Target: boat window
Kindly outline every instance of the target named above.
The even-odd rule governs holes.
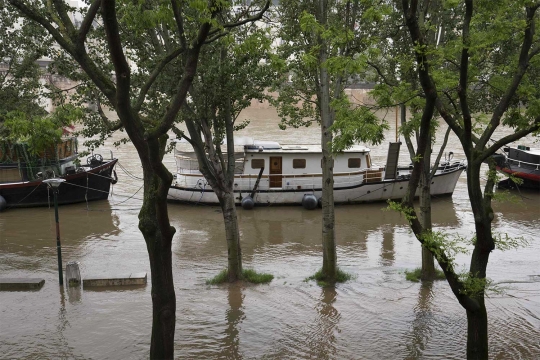
[[[301,168],[306,168],[306,159],[293,159],[293,167],[294,169]]]
[[[251,165],[252,169],[258,169],[263,168],[265,167],[265,163],[264,159],[252,159],[251,161]]]
[[[360,168],[361,164],[361,159],[359,158],[349,158],[348,161],[348,168]]]

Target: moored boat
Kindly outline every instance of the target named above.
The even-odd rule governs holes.
[[[93,154],[86,159],[86,164],[81,164],[78,159],[77,142],[75,138],[64,139],[60,144],[38,155],[30,155],[25,144],[10,144],[4,143],[0,152],[0,211],[9,208],[44,206],[52,204],[52,192],[43,180],[57,177],[65,180],[58,193],[58,204],[67,204],[104,199],[108,197],[111,183],[115,183],[117,179],[113,169],[118,159],[111,158],[107,160],[98,154]]]
[[[521,145],[514,147],[506,147],[503,149],[503,153],[494,155],[493,157],[496,163],[496,169],[500,172],[522,180],[521,184],[517,184],[510,178],[499,183],[499,187],[516,187],[540,190],[540,149],[536,149]]]
[[[281,145],[277,142],[265,141],[254,141],[250,144],[244,146],[243,152],[235,153],[234,193],[237,204],[241,204],[244,199],[254,193],[253,202],[257,205],[286,205],[301,204],[308,208],[313,208],[313,203],[317,204],[322,195],[321,147],[316,145]],[[356,146],[336,155],[334,162],[334,203],[356,203],[380,201],[402,198],[406,192],[412,166],[398,166],[399,143],[391,143],[386,166],[382,167],[373,165],[370,156],[370,149],[362,146]],[[189,203],[218,204],[218,198],[199,170],[197,159],[193,152],[176,151],[177,173],[168,193],[168,200]],[[453,161],[448,157],[437,169],[431,185],[431,195],[452,195],[459,177],[466,166],[465,161]]]

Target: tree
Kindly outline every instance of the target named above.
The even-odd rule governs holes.
[[[378,51],[373,53],[368,63],[374,70],[374,80],[377,84],[371,93],[377,102],[376,108],[391,108],[400,109],[401,125],[400,130],[408,149],[411,161],[416,157],[414,142],[418,142],[420,120],[422,116],[422,110],[425,105],[425,96],[416,74],[416,64],[414,58],[414,47],[407,41],[409,36],[406,29],[402,25],[402,15],[399,9],[392,7],[392,11],[388,12],[384,25],[380,27],[377,35],[380,39]],[[450,131],[448,126],[433,166],[431,166],[432,149],[436,132],[439,127],[438,121],[432,118],[430,128],[430,140],[426,146],[426,152],[421,156],[425,159],[419,183],[419,219],[426,230],[432,230],[431,211],[431,183],[446,147]],[[449,20],[444,13],[433,13],[432,9],[438,9],[443,5],[438,1],[430,1],[423,4],[428,8],[419,10],[419,24],[429,22],[430,26],[426,27],[425,38],[429,45],[436,49],[441,39],[444,43],[444,31],[449,25]],[[422,257],[421,280],[432,280],[436,278],[436,273],[433,254],[426,247],[422,247]],[[407,120],[407,110],[410,114],[411,119]]]
[[[30,116],[43,116],[47,114],[35,100],[44,95],[41,90],[40,77],[42,73],[36,61],[47,54],[49,43],[45,40],[44,32],[31,22],[26,20],[21,21],[8,10],[4,0],[0,0],[0,136],[7,136],[6,129],[2,129],[2,124],[6,119],[8,112],[19,111]]]
[[[176,303],[173,281],[171,243],[176,229],[170,225],[167,208],[167,194],[173,178],[162,162],[168,137],[167,133],[178,119],[178,112],[183,105],[196,73],[199,54],[204,44],[221,37],[225,30],[252,20],[244,18],[234,23],[223,23],[220,14],[232,5],[228,1],[195,1],[186,3],[174,0],[137,2],[106,0],[87,1],[85,8],[77,9],[60,0],[30,4],[22,0],[8,0],[21,16],[31,20],[46,30],[60,48],[57,56],[67,61],[57,63],[57,70],[72,70],[71,75],[83,82],[79,93],[90,102],[102,103],[114,110],[120,120],[112,122],[100,111],[102,127],[92,125],[92,130],[107,134],[122,127],[137,150],[142,165],[144,182],[144,198],[139,217],[139,228],[145,240],[149,255],[151,272],[153,317],[150,358],[157,359],[173,358]],[[172,92],[161,91],[164,83],[174,83]],[[71,14],[80,14],[81,21],[75,22]],[[167,77],[174,68],[174,78]],[[260,17],[261,12],[252,18]]]
[[[485,304],[485,294],[489,284],[486,274],[490,254],[495,248],[504,249],[515,243],[493,232],[491,223],[494,217],[491,203],[496,195],[493,190],[496,179],[495,166],[491,156],[504,145],[540,130],[540,92],[533,84],[538,80],[540,41],[535,31],[540,3],[532,1],[475,1],[471,0],[447,2],[441,10],[450,13],[456,22],[446,31],[447,37],[445,42],[439,49],[435,49],[425,40],[426,29],[430,24],[419,24],[420,3],[415,0],[403,0],[401,4],[405,23],[410,35],[410,42],[414,45],[419,80],[426,97],[421,123],[417,157],[408,190],[410,196],[402,202],[402,207],[418,240],[434,253],[456,298],[466,311],[468,323],[467,348],[467,359],[488,359],[488,322]],[[429,121],[435,109],[458,137],[468,160],[467,177],[467,187],[475,223],[475,234],[469,271],[463,274],[458,273],[443,236],[426,230],[418,220],[412,202],[423,164],[423,157],[429,138]],[[490,140],[500,126],[510,126],[515,132],[494,141]],[[487,179],[482,192],[481,167],[484,162],[488,163]]]
[[[381,16],[371,11],[371,2],[349,1],[289,1],[280,3],[278,16],[280,23],[278,34],[283,43],[279,50],[284,75],[275,86],[279,93],[278,97],[274,102],[282,119],[282,126],[310,126],[314,121],[321,124],[322,172],[322,224],[323,262],[320,279],[331,283],[336,281],[338,274],[336,244],[333,187],[333,161],[332,152],[340,151],[358,141],[377,143],[382,140],[383,127],[379,126],[377,118],[370,111],[363,107],[354,107],[344,93],[344,88],[365,68],[363,53],[370,45],[364,37],[367,27],[376,26],[376,22],[381,20]],[[338,135],[334,140],[334,134]]]
[[[200,170],[218,198],[221,207],[225,225],[228,257],[228,281],[233,282],[242,278],[242,261],[239,229],[235,204],[238,200],[234,193],[234,180],[236,160],[234,149],[234,132],[248,126],[247,122],[240,123],[236,122],[241,111],[250,105],[252,99],[266,99],[265,91],[271,83],[273,72],[268,61],[271,40],[263,29],[254,25],[233,31],[226,36],[205,47],[201,54],[200,61],[201,75],[195,79],[189,92],[190,100],[180,114],[188,129],[189,136],[177,131],[177,134],[188,140],[197,155]],[[263,6],[264,10],[270,6],[269,1]],[[225,152],[221,147],[224,140],[226,144]]]

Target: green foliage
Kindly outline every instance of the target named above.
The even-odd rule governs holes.
[[[331,105],[335,112],[335,121],[331,128],[335,135],[332,145],[332,152],[336,153],[344,150],[359,142],[375,144],[380,144],[384,138],[384,133],[389,127],[384,121],[381,125],[379,118],[368,108],[363,106],[353,107],[347,97],[343,95],[342,97],[333,100]]]
[[[421,282],[422,268],[417,268],[411,271],[407,270],[405,270],[405,276],[407,281],[416,282]],[[445,275],[443,271],[439,269],[435,269],[435,276],[433,280],[444,280],[446,279]]]
[[[506,250],[516,249],[529,246],[530,241],[525,238],[521,236],[517,237],[510,237],[507,233],[501,234],[503,233],[497,233],[493,235],[493,239],[495,243],[495,248],[502,251],[508,251]]]
[[[430,251],[440,264],[446,264],[446,271],[455,272],[456,265],[455,262],[455,258],[457,254],[461,253],[465,254],[469,252],[464,239],[458,236],[451,237],[447,234],[436,231],[427,231],[421,235],[422,245]]]
[[[259,273],[254,270],[250,269],[244,269],[242,272],[242,276],[244,281],[255,284],[265,284],[270,282],[273,280],[274,276],[270,274],[266,273]],[[217,275],[213,278],[206,281],[206,285],[217,285],[229,282],[228,281],[228,270],[224,269]]]
[[[391,200],[387,200],[388,206],[387,210],[393,210],[398,212],[404,215],[408,222],[412,220],[417,218],[413,215],[414,211],[414,208],[407,207],[405,206],[400,202],[393,201]]]
[[[492,279],[484,278],[480,278],[474,275],[469,272],[466,272],[459,275],[461,287],[460,293],[467,296],[471,298],[475,298],[483,295],[487,292],[498,294],[503,293],[503,289],[495,284]]]
[[[335,283],[340,283],[348,281],[353,279],[353,275],[345,272],[338,268],[336,272],[336,276],[335,279],[329,279],[323,274],[322,269],[318,270],[315,274],[305,279],[306,282],[311,280],[315,280],[319,286],[324,287],[333,285]]]
[[[7,114],[6,118],[3,125],[6,132],[5,139],[11,142],[19,143],[26,143],[31,154],[37,154],[45,150],[55,144],[59,143],[63,134],[63,127],[71,125],[77,122],[82,115],[82,111],[71,105],[66,105],[57,108],[53,113],[45,117],[33,117],[29,118],[28,115],[20,111],[13,111]]]
[[[270,274],[266,273],[259,273],[254,270],[250,269],[244,269],[242,272],[243,279],[248,282],[256,284],[263,284],[271,282],[273,280],[274,276]]]
[[[216,276],[208,280],[206,280],[206,284],[209,285],[217,285],[222,284],[228,282],[228,269],[223,269],[223,270],[219,272]]]

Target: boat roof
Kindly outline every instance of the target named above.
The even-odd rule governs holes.
[[[277,142],[271,141],[260,141],[256,140],[251,144],[246,144],[244,147],[246,153],[257,153],[261,152],[268,153],[296,154],[307,153],[321,153],[322,149],[321,145],[299,144],[285,144],[281,145]],[[345,153],[366,153],[370,152],[370,149],[361,145],[355,145],[343,151]]]
[[[267,153],[294,154],[317,153],[322,153],[322,148],[320,144],[281,144],[275,141],[254,140],[253,138],[245,137],[235,137],[235,147],[243,146],[245,153],[258,153],[262,152]],[[353,145],[353,146],[343,151],[342,153],[366,153],[371,152],[369,148],[362,145]],[[187,151],[182,151],[176,150],[177,155],[181,154],[186,156],[194,151]],[[178,143],[183,141],[175,141]]]
[[[517,146],[517,147],[512,146],[512,148],[516,149],[525,153],[533,155],[540,155],[540,148],[533,148],[521,146]]]

